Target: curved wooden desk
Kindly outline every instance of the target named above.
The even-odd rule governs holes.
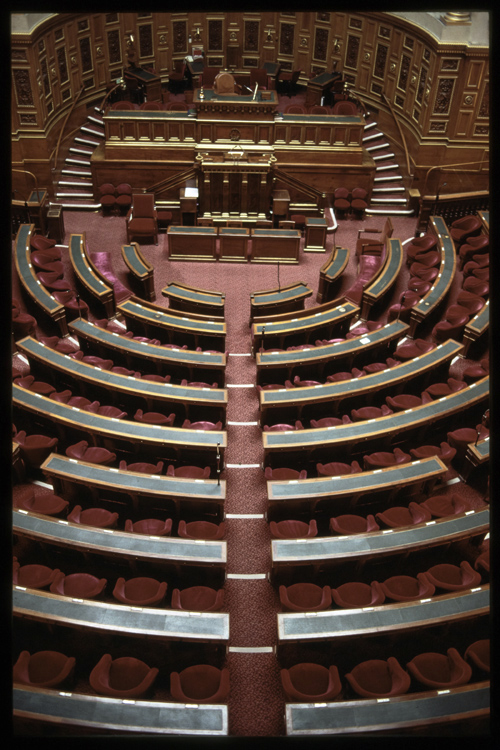
[[[379,606],[347,609],[337,608],[314,612],[294,612],[278,613],[278,646],[288,642],[302,642],[352,638],[382,634],[407,633],[421,628],[459,621],[488,614],[490,607],[490,588],[488,584],[472,589],[440,595],[416,601],[385,604]]]
[[[362,364],[367,364],[376,353],[382,350],[386,352],[386,358],[391,352],[390,347],[393,342],[399,341],[408,331],[409,326],[400,320],[396,320],[375,331],[347,340],[322,346],[311,346],[311,348],[292,351],[278,352],[257,352],[256,357],[258,382],[268,370],[283,370],[291,380],[294,369],[302,366],[318,373],[318,380],[326,376],[328,367],[332,372],[334,366],[338,368],[341,362],[350,368],[357,359],[363,358]],[[348,303],[342,305],[348,313]]]
[[[87,249],[86,234],[71,234],[69,242],[69,254],[74,273],[86,290],[96,299],[103,304],[108,319],[114,316],[115,310],[114,291],[105,278],[99,271],[92,262],[89,256]]]
[[[62,625],[89,631],[93,634],[106,633],[128,635],[157,640],[183,640],[197,642],[227,643],[229,639],[229,615],[225,613],[192,613],[188,611],[172,610],[160,607],[156,608],[139,607],[61,596],[44,591],[26,588],[14,585],[12,590],[13,602],[13,615],[53,625]]]
[[[18,230],[15,242],[15,263],[18,276],[20,282],[30,298],[46,315],[57,324],[62,336],[66,336],[68,332],[65,308],[59,303],[55,299],[43,285],[37,280],[35,271],[31,262],[31,251],[30,240],[35,228],[35,224],[22,224]]]
[[[115,529],[104,529],[70,522],[22,510],[13,510],[13,529],[14,533],[32,540],[70,550],[116,558],[131,563],[133,570],[137,560],[146,564],[151,563],[156,564],[208,568],[219,571],[222,577],[227,561],[227,544],[225,540],[215,541],[187,539],[167,536],[163,537],[131,533]]]
[[[317,385],[275,390],[260,391],[259,395],[261,415],[260,420],[263,425],[270,411],[275,420],[279,421],[276,416],[280,409],[289,411],[293,406],[299,419],[305,406],[323,404],[332,404],[332,409],[328,409],[328,414],[338,412],[339,405],[342,400],[355,397],[360,405],[364,405],[364,399],[369,395],[375,393],[379,394],[391,389],[390,396],[408,382],[421,376],[427,376],[432,372],[434,376],[443,366],[447,368],[450,360],[461,354],[463,346],[454,340],[450,339],[429,352],[385,370],[349,380]]]
[[[297,282],[288,286],[267,290],[254,292],[250,296],[250,305],[251,309],[250,324],[256,317],[266,317],[278,313],[291,312],[304,309],[305,299],[313,295],[313,290],[307,285],[302,282]]]
[[[432,690],[385,699],[365,699],[324,703],[290,703],[285,705],[286,725],[286,733],[290,736],[340,735],[342,734],[384,732],[393,729],[444,724],[488,715],[490,711],[490,683],[485,681],[447,690]]]
[[[125,365],[130,368],[135,362],[139,369],[143,369],[146,363],[150,363],[158,373],[169,374],[175,370],[191,378],[199,379],[201,371],[208,371],[219,381],[219,385],[223,385],[226,362],[226,353],[200,352],[187,349],[171,349],[145,342],[137,341],[99,327],[83,319],[78,319],[69,324],[70,332],[77,337],[80,343],[89,344],[97,349],[105,356],[120,357]]]
[[[455,275],[457,263],[456,249],[445,222],[439,215],[430,218],[429,230],[437,236],[441,260],[438,274],[429,291],[412,309],[410,319],[410,336],[413,337],[419,324],[430,316],[445,299],[450,289]]]
[[[118,393],[129,398],[131,403],[145,402],[149,410],[161,410],[182,405],[187,417],[192,409],[196,411],[197,406],[214,413],[214,421],[221,419],[224,425],[228,395],[226,388],[203,388],[162,383],[120,374],[99,368],[75,359],[50,348],[32,337],[27,337],[17,342],[17,348],[28,358],[35,372],[40,365],[57,387],[60,383],[59,376],[72,378],[82,389],[81,395],[85,395],[85,385],[109,395]],[[87,321],[80,321],[86,327]],[[139,345],[144,342],[134,342]]]
[[[332,299],[336,284],[340,279],[347,265],[349,258],[349,250],[345,248],[334,247],[327,261],[320,269],[318,290],[316,300],[320,304]]]
[[[190,706],[182,703],[137,700],[131,701],[99,696],[66,692],[15,685],[13,692],[13,715],[22,719],[32,719],[50,724],[54,724],[97,729],[101,732],[121,732],[184,735],[219,735],[223,736],[228,734],[228,706],[223,704],[218,705],[200,704]]]
[[[220,511],[224,504],[226,495],[226,481],[210,479],[199,480],[129,471],[72,459],[56,453],[51,453],[40,468],[52,483],[56,494],[65,496],[67,486],[82,485],[96,492],[100,490],[111,491],[131,496],[135,500],[134,505],[148,506],[147,499],[161,501],[162,498],[168,498],[174,501],[177,507],[184,502],[197,501],[213,510]]]
[[[368,286],[363,289],[361,305],[360,319],[365,321],[369,318],[371,309],[374,304],[380,301],[383,297],[392,287],[395,283],[399,275],[403,258],[403,253],[401,243],[399,239],[387,239],[384,263],[376,277]]]
[[[218,345],[225,350],[226,322],[190,317],[185,314],[180,315],[142,300],[132,298],[117,305],[117,311],[131,324],[131,328],[137,328],[152,336],[164,334],[168,336],[168,342],[182,345],[193,341],[195,347],[203,346],[204,342],[211,346]]]
[[[489,328],[489,299],[483,307],[467,324],[464,329],[463,336],[463,342],[464,348],[463,357],[467,356],[467,353],[471,344],[479,339]]]
[[[285,540],[272,540],[272,566],[274,571],[283,566],[297,566],[341,563],[345,561],[376,560],[382,557],[408,551],[415,551],[441,545],[445,545],[468,538],[488,533],[490,518],[489,508],[484,508],[478,511],[469,511],[459,515],[433,520],[413,526],[389,529],[360,534],[341,536],[318,537],[307,539]]]
[[[155,300],[154,275],[154,269],[144,256],[137,241],[121,246],[122,258],[134,277],[141,283],[145,299],[152,302]]]
[[[266,456],[278,452],[311,452],[318,447],[329,447],[333,459],[335,452],[344,449],[351,453],[356,445],[356,454],[366,449],[366,444],[377,440],[382,444],[389,444],[392,437],[410,430],[419,428],[425,430],[437,421],[447,419],[489,398],[489,377],[486,377],[459,391],[422,405],[375,419],[361,421],[331,427],[283,432],[263,432],[263,445]]]
[[[173,309],[190,313],[192,312],[224,318],[225,294],[221,292],[210,291],[189,286],[176,282],[172,282],[162,289],[162,295],[169,300],[169,312]]]
[[[145,446],[154,454],[165,458],[168,454],[188,452],[192,450],[206,452],[207,461],[215,461],[215,452],[220,449],[221,457],[227,444],[227,433],[223,431],[203,431],[164,426],[102,416],[60,403],[13,384],[13,402],[14,406],[56,425],[64,432],[68,428],[83,431],[85,439],[90,437],[95,445],[100,441],[108,441],[112,446],[124,443]]]

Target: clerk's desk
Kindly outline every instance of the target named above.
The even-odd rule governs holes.
[[[356,446],[357,452],[366,450],[363,445],[378,439],[379,444],[389,443],[392,437],[416,428],[425,430],[436,421],[451,418],[457,414],[488,399],[489,395],[489,376],[480,380],[457,392],[411,409],[374,419],[338,425],[330,427],[282,432],[263,432],[263,445],[266,456],[272,453],[283,452],[311,452],[317,448],[327,447],[332,453],[341,450],[352,451]]]
[[[276,91],[264,91],[258,90],[255,99],[253,94],[232,94],[224,95],[218,94],[212,89],[203,89],[203,95],[200,89],[195,89],[193,97],[193,104],[196,109],[198,119],[216,119],[221,116],[235,120],[266,120],[273,121],[278,103],[278,96]]]
[[[228,707],[224,704],[189,704],[148,700],[125,700],[106,697],[30,687],[16,684],[13,691],[13,718],[32,719],[43,724],[60,726],[79,727],[84,731],[90,727],[105,735],[109,733],[129,733],[136,738],[138,733],[149,734],[224,736],[228,734]]]

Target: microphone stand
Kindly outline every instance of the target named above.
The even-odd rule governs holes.
[[[402,293],[400,305],[398,312],[396,321],[399,321],[400,317],[401,310],[403,307],[406,295],[406,291]]]
[[[220,485],[220,475],[221,471],[220,466],[220,454],[219,449],[220,443],[217,443],[217,452],[216,456],[217,466],[217,483],[219,487]]]
[[[78,307],[79,317],[80,322],[81,320],[81,313],[80,300],[80,296],[77,292],[76,296],[76,300]]]

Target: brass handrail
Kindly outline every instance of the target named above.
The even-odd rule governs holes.
[[[407,174],[411,177],[410,161],[410,157],[407,146],[406,141],[403,130],[390,101],[382,91],[382,96],[388,106],[393,118],[396,123],[401,139],[405,155],[406,160]]]
[[[13,169],[12,168],[12,172],[15,172],[21,174],[25,174],[29,175],[34,178],[33,179],[35,184],[35,190],[37,194],[37,198],[38,196],[38,182],[35,174],[27,170]],[[24,200],[24,203],[26,203],[26,200]]]
[[[85,90],[85,86],[82,87],[73,101],[71,106],[66,115],[62,126],[60,132],[56,146],[55,150],[54,159],[54,168],[58,167],[57,166],[57,162],[59,153],[60,146],[62,141],[63,134],[68,120],[81,96]]]
[[[447,165],[436,165],[428,169],[425,175],[424,184],[422,190],[423,195],[427,187],[427,183],[430,173],[436,170],[440,170],[444,173],[453,173],[457,172],[462,173],[467,173],[470,171],[461,168],[475,165],[479,165],[480,168],[484,165],[485,161],[486,160],[482,159],[471,162],[456,163]],[[475,170],[471,170],[470,173],[477,174],[481,169],[477,169]]]
[[[164,192],[165,190],[173,188],[192,177],[196,176],[197,172],[196,168],[193,167],[181,173],[168,177],[163,180],[144,189],[144,192],[151,193]]]
[[[326,197],[325,194],[312,186],[308,185],[297,178],[290,175],[281,169],[274,168],[274,175],[292,187],[294,187],[303,192],[310,197],[318,199]]]

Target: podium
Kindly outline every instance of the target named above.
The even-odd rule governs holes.
[[[320,217],[306,217],[306,235],[304,252],[324,252],[326,243],[327,224],[325,219]]]

